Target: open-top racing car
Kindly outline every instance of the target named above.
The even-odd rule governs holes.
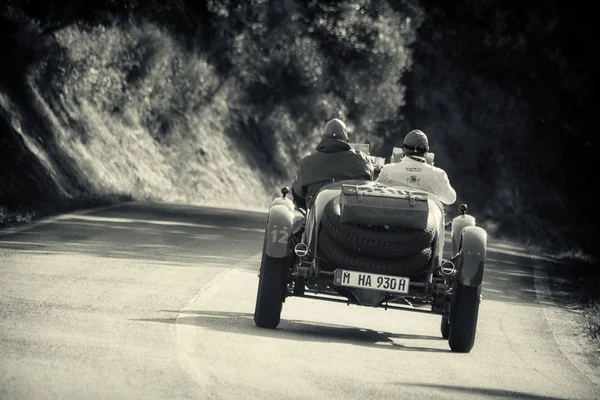
[[[487,232],[475,224],[475,218],[467,213],[467,205],[461,204],[459,208],[461,213],[446,224],[443,206],[425,192],[408,188],[388,187],[373,181],[340,181],[326,184],[318,193],[312,205],[307,211],[296,207],[288,195],[289,189],[285,187],[281,189],[282,196],[273,200],[268,213],[254,317],[257,326],[274,329],[279,325],[283,305],[287,297],[294,296],[333,301],[363,306],[441,314],[441,335],[448,340],[451,351],[469,353],[474,346],[486,254]],[[451,256],[444,258],[444,239],[447,227],[451,227]]]

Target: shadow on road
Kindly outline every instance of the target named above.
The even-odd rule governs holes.
[[[490,240],[486,252],[486,260],[482,290],[483,299],[508,303],[518,303],[523,306],[536,307],[560,307],[569,311],[572,302],[568,301],[567,293],[563,293],[556,289],[557,283],[547,276],[552,274],[536,274],[535,268],[544,268],[549,272],[551,268],[555,268],[557,264],[552,258],[539,254],[531,254],[525,246],[507,241]],[[554,295],[556,295],[554,303],[545,302],[539,295],[539,289],[536,285],[536,280],[544,283],[551,287]]]
[[[87,255],[98,257],[115,258],[191,267],[201,264],[231,264],[259,251],[264,231],[265,216],[259,213],[167,204],[126,204],[117,207],[86,215],[69,214],[61,216],[50,223],[33,226],[29,229],[12,233],[8,230],[0,233],[0,250],[8,256],[16,252],[35,255]]]
[[[445,341],[441,336],[417,335],[376,331],[368,329],[331,324],[327,324],[297,320],[282,320],[276,330],[257,328],[253,320],[253,314],[248,313],[190,310],[161,310],[161,312],[171,312],[185,315],[177,318],[164,318],[136,319],[135,321],[184,324],[222,332],[301,341],[334,342],[339,342],[357,345],[408,351],[433,352],[449,353],[450,349],[436,347],[408,346],[395,342],[394,339],[422,340],[435,341],[438,346]]]
[[[542,400],[566,400],[566,398],[554,397],[508,390],[476,387],[467,387],[432,384],[425,384],[405,382],[398,382],[395,384],[402,386],[411,386],[437,390],[446,397],[450,391],[456,393],[456,397],[460,398],[461,394],[472,396],[474,395],[478,395],[485,398],[512,399],[522,399],[527,400],[531,399]],[[435,393],[430,393],[431,397],[435,399]]]

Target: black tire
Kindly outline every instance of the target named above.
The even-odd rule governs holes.
[[[319,233],[318,244],[318,255],[324,258],[331,267],[339,267],[359,271],[401,276],[412,278],[418,277],[428,270],[432,254],[431,248],[423,249],[416,254],[408,257],[396,259],[369,257],[358,255],[334,243],[327,232],[322,229]]]
[[[449,337],[450,330],[450,326],[448,317],[444,316],[441,319],[441,324],[440,328],[442,336],[444,339],[448,339]]]
[[[449,343],[450,347],[453,352],[464,353],[470,352],[474,345],[477,325],[480,300],[481,285],[476,287],[467,286],[462,284],[456,279],[454,283],[453,296],[450,311]]]
[[[418,253],[422,250],[431,246],[436,232],[436,225],[434,219],[430,218],[426,229],[405,229],[395,228],[383,231],[383,227],[377,227],[369,228],[341,222],[341,210],[338,196],[327,203],[323,210],[322,226],[330,235],[331,239],[337,244],[353,252],[367,256],[394,258],[409,256]]]
[[[261,264],[258,290],[257,295],[254,316],[255,324],[259,327],[273,329],[277,327],[279,323],[283,304],[285,298],[287,269],[289,268],[289,258],[280,259],[269,257],[263,251],[263,256]]]

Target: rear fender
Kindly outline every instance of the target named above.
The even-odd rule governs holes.
[[[477,287],[482,284],[486,257],[487,239],[487,233],[483,228],[474,226],[469,226],[462,229],[460,244],[460,255],[457,266],[458,274],[458,278],[461,283],[466,286]]]
[[[305,232],[305,242],[311,250],[313,255],[316,255],[316,247],[318,240],[318,233],[325,206],[329,201],[340,194],[340,187],[326,188],[322,189],[318,194],[309,212],[308,216],[307,226]]]
[[[289,204],[281,199],[275,199],[270,208],[268,216],[267,227],[265,234],[265,252],[269,257],[278,258],[284,258],[290,255],[291,250],[289,245],[295,213],[293,203],[288,200]]]
[[[317,256],[317,247],[320,224],[325,206],[330,200],[340,195],[342,184],[354,184],[358,185],[367,183],[373,181],[359,180],[340,180],[342,181],[333,182],[323,186],[318,192],[312,206],[308,211],[305,230],[303,237],[303,241],[311,250],[313,256]]]
[[[459,250],[461,235],[463,229],[469,226],[475,226],[476,221],[474,217],[470,215],[465,214],[453,218],[452,223],[451,237],[452,251],[452,255],[456,255]]]

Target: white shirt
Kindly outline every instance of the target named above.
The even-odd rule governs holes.
[[[405,156],[398,163],[388,164],[382,168],[376,181],[391,186],[401,186],[421,189],[437,197],[438,200],[445,204],[453,204],[456,200],[456,193],[450,184],[446,172],[442,169],[409,157]]]

